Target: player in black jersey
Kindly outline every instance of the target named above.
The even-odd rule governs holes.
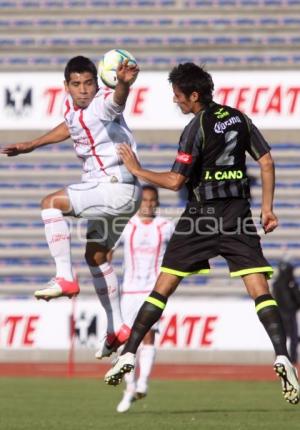
[[[192,63],[186,63],[174,68],[168,77],[173,88],[174,100],[184,114],[194,113],[194,117],[185,128],[180,138],[178,153],[170,172],[159,173],[143,169],[128,146],[123,144],[120,149],[120,154],[127,167],[134,175],[143,180],[168,189],[177,190],[186,184],[189,196],[187,206],[178,223],[164,255],[160,274],[153,290],[142,306],[133,325],[131,335],[114,367],[106,374],[105,381],[112,386],[121,382],[123,374],[130,371],[134,367],[135,353],[145,334],[160,317],[169,297],[176,289],[183,277],[209,271],[209,259],[218,255],[224,257],[228,264],[231,276],[241,276],[249,294],[254,300],[257,313],[273,345],[276,356],[274,369],[280,377],[284,396],[289,403],[294,404],[299,403],[299,387],[296,371],[290,362],[286,346],[286,336],[276,302],[270,293],[267,279],[273,271],[262,252],[260,240],[253,222],[249,202],[249,183],[246,173],[245,161],[247,152],[258,162],[261,171],[262,189],[261,222],[266,234],[277,228],[278,221],[273,211],[274,180],[274,166],[269,146],[260,132],[246,115],[234,108],[220,105],[214,102],[212,97],[214,85],[210,74],[200,67]]]

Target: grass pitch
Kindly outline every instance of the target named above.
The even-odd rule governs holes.
[[[0,430],[7,430],[116,430],[221,430],[300,430],[300,405],[289,405],[282,398],[279,381],[269,382],[194,381],[151,381],[149,396],[134,403],[129,412],[122,414],[115,412],[115,408],[122,395],[122,387],[107,387],[102,380],[82,379],[30,378],[0,378]]]

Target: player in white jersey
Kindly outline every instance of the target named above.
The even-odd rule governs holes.
[[[82,183],[74,184],[47,196],[43,199],[41,205],[46,237],[51,254],[56,264],[56,275],[45,288],[35,291],[35,297],[48,300],[62,296],[71,297],[79,293],[79,285],[72,269],[70,246],[70,232],[64,214],[88,219],[86,252],[85,259],[90,269],[97,294],[107,314],[107,334],[100,345],[103,356],[107,356],[128,338],[129,328],[123,322],[121,314],[119,286],[113,268],[107,260],[107,254],[117,241],[127,221],[137,211],[140,201],[140,187],[136,179],[125,167],[117,152],[118,144],[125,142],[136,151],[134,139],[126,124],[122,114],[128,97],[130,86],[135,80],[139,70],[137,65],[129,65],[126,59],[117,69],[117,84],[114,91],[107,91],[98,88],[97,70],[93,62],[85,57],[80,56],[70,59],[65,68],[65,89],[67,94],[64,109],[64,121],[48,133],[32,141],[9,145],[1,149],[1,153],[12,156],[33,151],[39,147],[60,142],[72,137],[76,154],[83,162]]]
[[[158,193],[157,189],[151,185],[145,185],[143,188],[141,205],[139,211],[129,222],[126,226],[122,234],[121,239],[123,243],[124,255],[124,274],[122,288],[121,310],[124,322],[127,326],[131,327],[134,321],[138,311],[146,298],[152,290],[159,272],[161,262],[167,244],[174,231],[174,224],[166,218],[160,216],[156,216],[156,210],[159,204]],[[116,408],[118,412],[126,412],[130,407],[133,401],[145,397],[148,386],[148,380],[154,363],[155,355],[155,334],[158,325],[154,325],[144,338],[143,342],[138,351],[138,356],[139,377],[134,371],[125,375],[126,388],[121,401]]]

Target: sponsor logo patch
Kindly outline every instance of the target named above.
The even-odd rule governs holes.
[[[220,121],[215,124],[214,129],[215,133],[220,134],[220,133],[223,134],[227,127],[231,125],[233,125],[237,123],[241,123],[242,122],[240,118],[238,116],[234,116],[223,122]]]
[[[192,156],[193,155],[182,152],[178,152],[176,159],[176,161],[185,164],[191,164],[192,162]]]

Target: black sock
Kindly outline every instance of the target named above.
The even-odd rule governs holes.
[[[137,350],[145,335],[149,330],[152,326],[152,325],[158,321],[162,314],[167,302],[167,298],[161,295],[155,291],[152,291],[141,307],[139,311],[132,327],[131,334],[123,350],[122,355],[128,352],[135,353]]]
[[[274,349],[276,355],[283,355],[289,357],[286,345],[286,335],[282,321],[277,304],[273,297],[269,294],[265,294],[260,296],[255,299],[256,312],[268,335],[273,345]]]

